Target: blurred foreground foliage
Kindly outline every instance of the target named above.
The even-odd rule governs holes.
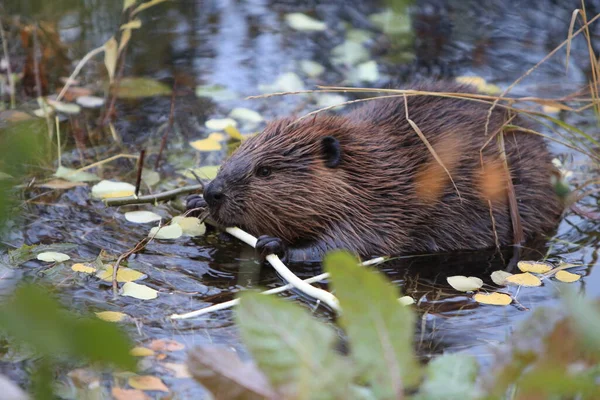
[[[447,399],[560,399],[564,398],[595,399],[600,391],[600,306],[591,301],[571,293],[564,298],[564,311],[540,309],[519,329],[496,355],[491,369],[481,370],[475,358],[465,354],[445,354],[435,357],[425,366],[419,365],[413,349],[414,311],[398,302],[400,292],[383,274],[372,269],[358,266],[358,261],[346,252],[329,253],[323,263],[331,276],[331,282],[343,312],[338,322],[345,332],[347,351],[341,351],[342,346],[333,326],[317,319],[300,306],[281,299],[256,293],[243,293],[236,316],[242,337],[257,364],[244,362],[226,348],[200,347],[191,352],[189,364],[195,378],[211,391],[216,399],[257,399],[261,398],[312,399],[394,399],[405,398],[419,400]]]

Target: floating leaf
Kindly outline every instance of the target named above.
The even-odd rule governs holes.
[[[109,311],[103,311],[101,312],[96,312],[95,315],[102,320],[109,322],[120,322],[124,320],[127,316],[127,315],[121,312]]]
[[[182,230],[184,235],[193,237],[198,236],[204,235],[206,231],[206,227],[204,223],[201,223],[199,219],[195,217],[188,217],[178,216],[173,218],[171,223],[176,224],[180,226]]]
[[[506,284],[506,279],[514,274],[505,271],[499,270],[495,271],[491,274],[491,278],[494,283],[500,286],[505,286]]]
[[[403,296],[398,299],[399,303],[405,306],[411,305],[415,303],[415,301],[412,297],[408,296]]]
[[[238,120],[256,124],[265,121],[261,114],[251,109],[238,107],[239,108],[235,108],[230,112],[229,117]]]
[[[50,262],[58,262],[58,263],[66,261],[70,259],[70,256],[66,254],[58,252],[42,252],[37,255],[37,259],[41,261]]]
[[[227,126],[232,126],[236,127],[237,123],[234,119],[230,118],[223,118],[219,119],[218,118],[214,119],[210,119],[205,122],[206,129],[207,128],[211,130],[224,130]]]
[[[211,133],[210,133],[207,139],[220,142],[220,141],[224,141],[227,138],[223,133],[219,132],[213,132]]]
[[[242,134],[240,133],[238,129],[232,126],[227,126],[229,127],[224,128],[224,130],[232,139],[242,141],[244,138]]]
[[[146,185],[151,186],[155,185],[156,184],[160,181],[160,174],[157,172],[143,167],[142,172],[142,177],[141,175],[142,180]]]
[[[97,181],[101,179],[95,174],[85,171],[79,171],[75,169],[69,168],[63,166],[59,166],[57,170],[54,174],[54,176],[73,182],[84,182]]]
[[[66,180],[58,179],[55,179],[42,183],[36,185],[36,187],[47,188],[51,189],[64,190],[69,189],[80,186],[88,186],[83,182],[71,182]]]
[[[457,83],[467,84],[475,87],[479,91],[483,93],[492,94],[497,94],[501,92],[501,90],[498,86],[486,83],[486,80],[481,77],[477,76],[460,76],[455,79]]]
[[[475,358],[469,355],[463,354],[443,354],[430,361],[426,368],[426,378],[420,388],[419,393],[415,396],[415,400],[431,400],[435,399],[454,400],[472,400],[481,398],[482,392],[476,385],[477,374],[479,369],[478,364]]]
[[[169,390],[160,378],[153,376],[147,375],[142,376],[133,376],[128,379],[128,384],[132,387],[136,389],[144,390],[149,391],[154,391],[169,392]]]
[[[33,111],[34,115],[35,115],[40,118],[44,118],[49,117],[53,115],[54,111],[51,107],[48,106],[44,108],[37,109]]]
[[[130,222],[137,223],[147,223],[151,222],[160,221],[162,217],[155,213],[148,211],[131,211],[124,214],[126,220]]]
[[[135,191],[135,186],[128,183],[104,180],[93,186],[91,192],[93,197],[99,199],[103,199],[119,197],[124,197],[133,196]]]
[[[200,139],[202,140],[197,140],[189,143],[195,149],[199,151],[205,152],[216,151],[221,150],[222,147],[220,142],[213,139]]]
[[[82,111],[79,105],[71,103],[65,103],[48,99],[47,100],[48,104],[57,111],[60,112],[67,114],[78,114]]]
[[[110,84],[114,79],[114,75],[116,67],[118,52],[117,53],[118,45],[116,39],[112,36],[104,45],[104,52],[105,54],[104,61],[109,77]]]
[[[468,277],[458,275],[460,276],[451,276],[446,278],[448,283],[456,290],[463,292],[475,291],[483,286],[483,282],[480,278],[474,277]]]
[[[216,85],[211,85],[207,86],[196,86],[196,96],[201,97],[208,97],[216,101],[221,101],[234,100],[239,96],[235,93],[222,86]]]
[[[158,227],[155,227],[151,229],[148,236],[157,239],[169,240],[173,239],[177,239],[183,235],[183,230],[181,226],[177,224],[170,225]]]
[[[285,20],[290,27],[296,30],[303,31],[324,31],[327,27],[325,23],[310,17],[302,13],[290,13],[285,16]]]
[[[105,101],[103,100],[105,99],[95,96],[81,96],[76,99],[77,105],[78,103],[81,107],[88,108],[98,108],[103,106]]]
[[[410,18],[407,12],[402,13],[398,12],[391,8],[387,8],[385,11],[373,14],[369,16],[369,20],[383,32],[389,35],[395,35],[410,34],[412,28]]]
[[[380,77],[378,67],[375,61],[371,60],[360,64],[356,66],[356,70],[351,75],[350,79],[354,81],[363,82],[361,81],[372,83],[377,81]]]
[[[305,89],[303,82],[297,74],[290,72],[289,73],[285,73],[279,76],[273,84],[265,85],[259,85],[259,89],[263,92],[292,92],[301,91]]]
[[[325,67],[317,62],[310,60],[300,60],[300,68],[308,77],[315,78],[321,75],[325,72]]]
[[[185,349],[185,345],[172,339],[156,339],[152,340],[149,346],[153,351],[168,352],[179,351]]]
[[[175,378],[185,379],[186,378],[190,378],[192,377],[186,365],[185,364],[181,364],[165,362],[165,363],[160,364],[169,370],[174,373]]]
[[[69,243],[56,243],[48,245],[24,245],[17,249],[11,250],[8,253],[9,263],[12,265],[19,265],[23,263],[36,258],[39,254],[46,252],[56,252],[58,251],[63,252],[77,249],[77,245]]]
[[[525,272],[527,273],[515,274],[506,278],[506,282],[517,285],[531,287],[541,286],[541,282],[539,278],[529,272]]]
[[[79,263],[75,264],[71,266],[72,271],[77,272],[79,272],[89,274],[93,274],[97,271],[96,268],[90,266],[85,264]]]
[[[159,96],[171,95],[171,88],[165,84],[153,79],[145,77],[127,77],[122,79],[121,80],[116,94],[118,98],[132,99]]]
[[[512,298],[508,295],[503,293],[494,292],[489,294],[483,293],[476,293],[473,297],[474,300],[478,302],[483,304],[494,305],[508,305],[512,302]]]
[[[373,38],[374,34],[373,32],[363,29],[350,29],[346,31],[346,36],[347,40],[362,44],[366,43],[367,42]]]
[[[111,393],[115,400],[150,400],[152,399],[142,391],[137,389],[125,389],[117,387],[113,387],[111,390]]]
[[[343,65],[355,65],[364,62],[369,61],[370,56],[369,52],[365,47],[358,43],[350,41],[345,41],[345,42],[333,48],[331,52],[331,60],[334,64]]]
[[[315,96],[317,99],[317,107],[329,107],[338,106],[334,109],[340,109],[345,106],[341,104],[347,101],[346,97],[342,95],[333,93],[320,93]]]
[[[120,30],[124,30],[139,29],[142,25],[142,21],[139,19],[134,19],[125,24],[121,25]]]
[[[560,270],[562,271],[558,271],[555,275],[555,278],[562,282],[571,283],[577,281],[581,279],[581,275],[576,274],[568,272],[569,271]]]
[[[542,274],[548,272],[553,269],[553,265],[545,262],[527,261],[519,261],[517,265],[519,269],[523,272],[528,272]]]
[[[147,275],[135,270],[125,267],[119,267],[117,274],[117,282],[130,282],[142,279],[146,279]],[[97,277],[103,281],[112,282],[114,270],[114,266],[110,265],[107,268],[97,273]]]
[[[122,291],[122,295],[132,297],[143,300],[149,300],[157,298],[158,294],[158,291],[149,287],[145,285],[138,284],[134,282],[126,282],[123,286]]]
[[[135,347],[131,349],[129,353],[133,356],[138,357],[143,357],[156,355],[154,350],[144,347]]]

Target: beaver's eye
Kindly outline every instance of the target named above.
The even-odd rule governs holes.
[[[266,177],[270,175],[271,173],[271,168],[263,166],[264,167],[259,167],[256,172],[256,175],[259,177]]]

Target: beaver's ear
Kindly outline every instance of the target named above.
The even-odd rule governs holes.
[[[342,151],[341,146],[339,142],[335,137],[331,136],[327,136],[322,139],[322,153],[325,163],[328,168],[335,168],[340,164],[342,156]]]

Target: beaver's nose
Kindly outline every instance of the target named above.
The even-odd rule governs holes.
[[[220,204],[224,197],[223,190],[223,186],[221,182],[216,180],[214,180],[205,187],[203,196],[206,201],[210,207],[214,207]]]

